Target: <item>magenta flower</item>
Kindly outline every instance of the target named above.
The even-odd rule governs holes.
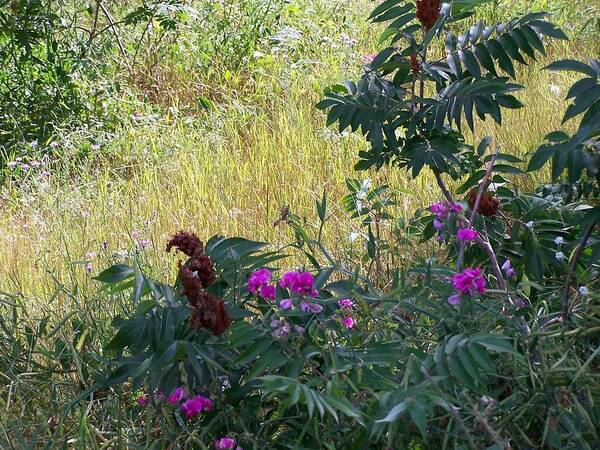
[[[472,228],[465,228],[458,230],[457,235],[458,240],[463,241],[472,241],[476,239],[479,235],[477,231]]]
[[[281,308],[285,310],[290,309],[293,307],[293,303],[292,299],[288,298],[289,299],[284,299],[279,302],[280,309]]]
[[[284,274],[279,282],[279,284],[282,288],[291,290],[293,284],[295,284],[299,273],[296,271],[289,271]]]
[[[440,231],[444,226],[445,225],[436,218],[433,222],[434,229]]]
[[[200,414],[204,410],[208,411],[212,409],[213,404],[211,400],[201,395],[197,396],[181,404],[180,409],[188,418],[192,418]]]
[[[355,319],[351,316],[346,316],[341,319],[341,321],[342,325],[347,329],[352,329],[356,324],[356,323]]]
[[[147,406],[149,402],[149,399],[147,395],[145,394],[141,395],[136,399],[136,401],[140,406]]]
[[[455,274],[453,278],[453,285],[455,289],[466,295],[472,295],[476,292],[481,294],[485,293],[486,280],[484,278],[480,268],[465,268],[464,272],[459,274]]]
[[[300,303],[300,310],[304,312],[320,313],[323,309],[322,305],[312,303],[302,300]]]
[[[298,274],[296,281],[296,285],[292,287],[292,290],[297,293],[309,295],[313,293],[313,289],[314,277],[310,272],[303,272]]]
[[[348,299],[343,299],[338,301],[338,304],[341,309],[348,310],[352,310],[354,307],[354,303],[352,300]]]
[[[463,208],[460,204],[456,203],[452,204],[450,204],[449,207],[450,212],[456,213],[460,213],[463,209]]]
[[[455,294],[448,297],[447,301],[450,305],[455,306],[459,304],[461,300],[461,296],[459,294]]]
[[[263,286],[260,289],[260,296],[265,299],[272,300],[276,299],[275,298],[276,292],[276,287],[273,285],[268,284]]]
[[[257,293],[264,286],[268,284],[271,278],[271,273],[267,268],[262,268],[252,273],[248,281],[248,291],[251,293]]]
[[[285,273],[279,283],[279,285],[283,288],[289,289],[291,292],[303,295],[310,295],[314,297],[319,293],[313,289],[314,277],[310,272],[301,272],[291,271],[286,273]]]
[[[511,261],[507,258],[501,267],[501,268],[504,272],[507,278],[511,279],[512,278],[516,278],[517,274],[516,270],[512,267]]]
[[[433,213],[437,216],[438,220],[442,221],[446,219],[448,215],[449,211],[447,204],[444,202],[439,202],[431,205],[430,204],[430,209],[432,213]]]
[[[184,391],[183,387],[177,387],[167,398],[168,403],[172,404],[173,405],[182,400],[182,399],[184,395]]]
[[[214,449],[217,450],[231,450],[235,449],[236,445],[236,440],[230,437],[225,436],[215,441],[214,445]]]

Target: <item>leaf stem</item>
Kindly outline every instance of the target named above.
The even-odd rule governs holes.
[[[570,290],[576,267],[588,240],[597,222],[594,219],[590,224],[583,235],[579,243],[571,260],[568,270],[562,303],[562,320],[565,321],[568,319],[569,309],[569,302]]]

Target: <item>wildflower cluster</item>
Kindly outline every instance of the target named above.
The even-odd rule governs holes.
[[[460,204],[456,203],[450,203],[446,201],[442,201],[437,203],[432,204],[429,208],[432,213],[436,216],[433,221],[433,226],[440,234],[438,237],[438,241],[444,241],[444,235],[440,232],[445,228],[445,224],[452,214],[457,214],[462,212],[463,208]]]
[[[453,276],[452,282],[453,286],[459,293],[453,295],[448,298],[448,303],[452,305],[456,305],[460,303],[462,295],[472,296],[476,293],[483,294],[486,290],[486,281],[480,268],[466,268],[462,273],[458,273]]]
[[[202,395],[190,396],[186,401],[186,395],[183,387],[178,387],[166,397],[166,402],[170,405],[174,406],[178,404],[181,411],[188,419],[194,418],[204,411],[210,411],[213,407],[213,403],[211,399]],[[146,393],[135,399],[140,406],[147,406],[149,403],[149,397]],[[165,393],[159,392],[155,399],[159,404],[165,401]]]
[[[188,232],[180,231],[171,238],[166,247],[168,253],[173,246],[190,258],[186,264],[179,264],[179,279],[181,283],[183,295],[187,298],[192,310],[189,320],[190,327],[196,329],[206,329],[215,335],[220,335],[229,327],[230,320],[223,301],[206,290],[217,278],[213,262],[204,252],[204,246],[196,235]]]
[[[338,301],[338,305],[340,309],[343,313],[341,320],[342,325],[347,329],[351,329],[356,325],[356,321],[352,314],[351,314],[354,308],[354,302],[349,299],[343,299]]]
[[[294,299],[298,299],[298,306],[300,310],[304,312],[319,313],[323,310],[322,306],[311,301],[318,296],[318,292],[314,287],[314,276],[309,272],[305,272],[289,271],[284,274],[277,284],[281,288],[291,295],[279,302],[279,308],[286,310],[294,308]],[[272,273],[267,268],[262,268],[252,273],[248,281],[248,291],[270,301],[275,300],[277,290],[276,285],[271,283]]]

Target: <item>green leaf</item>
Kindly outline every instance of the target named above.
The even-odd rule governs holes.
[[[470,51],[466,50],[459,50],[459,56],[461,61],[466,68],[469,73],[476,78],[481,78],[481,71],[478,63],[474,55]]]
[[[123,264],[117,264],[105,270],[95,277],[94,279],[101,282],[111,284],[119,282],[132,277],[134,274],[134,269],[127,265]]]
[[[570,59],[565,59],[563,60],[556,61],[543,68],[546,70],[557,71],[574,71],[582,73],[592,78],[598,78],[596,73],[591,66],[576,60]]]
[[[353,407],[349,401],[344,398],[336,397],[332,395],[327,395],[323,397],[330,405],[347,416],[356,419],[360,424],[365,425],[361,414],[357,409]]]
[[[411,405],[409,412],[412,422],[416,425],[424,439],[428,438],[427,437],[426,422],[427,413],[425,407],[416,399]]]
[[[383,2],[373,10],[368,19],[369,20],[379,15],[380,15],[386,11],[402,1],[403,0],[387,0]]]
[[[569,105],[562,120],[563,124],[570,119],[584,112],[591,107],[594,102],[600,98],[600,84],[589,89],[578,96],[573,104]]]
[[[568,40],[568,38],[563,31],[558,28],[554,25],[548,22],[540,20],[533,20],[528,23],[528,26],[532,27],[537,32],[546,36],[558,39],[564,40]]]
[[[472,357],[484,371],[490,374],[496,374],[496,368],[493,362],[487,353],[484,347],[477,344],[472,343],[468,343],[467,348]]]
[[[470,341],[477,343],[481,345],[490,350],[500,353],[509,353],[518,356],[522,355],[514,349],[513,340],[506,336],[497,335],[493,334],[486,334],[484,335],[476,335],[470,337]]]
[[[545,144],[540,146],[536,152],[530,160],[527,170],[531,172],[539,170],[549,159],[553,157],[560,147],[555,145],[549,145]]]
[[[395,422],[407,409],[411,402],[410,400],[404,400],[392,408],[383,419],[375,420],[375,423],[388,423]]]

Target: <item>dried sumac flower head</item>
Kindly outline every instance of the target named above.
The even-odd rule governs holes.
[[[440,5],[440,0],[416,0],[416,17],[422,24],[426,29],[431,29],[439,17]]]
[[[187,232],[182,230],[177,233],[171,237],[171,239],[167,242],[166,251],[169,253],[172,247],[176,247],[180,251],[185,254],[190,258],[198,254],[202,253],[204,249],[202,243],[199,238],[195,234]]]
[[[484,216],[491,217],[497,214],[499,209],[500,203],[492,194],[488,192],[484,192],[481,197],[477,212]],[[478,188],[473,188],[468,194],[467,199],[469,207],[472,209],[474,208],[476,199],[477,198]]]
[[[197,236],[188,232],[180,231],[171,238],[167,244],[167,251],[174,247],[191,258],[184,264],[179,263],[179,278],[182,289],[182,293],[187,299],[192,311],[188,322],[190,327],[196,329],[205,329],[216,335],[222,334],[229,326],[230,320],[223,301],[205,290],[210,285],[216,280],[217,276],[212,260],[205,254],[203,244]]]
[[[202,328],[210,330],[215,335],[220,335],[227,329],[230,323],[230,319],[227,312],[223,301],[217,297],[207,292],[202,292],[196,299],[198,306],[193,308],[189,321],[190,328],[200,329]]]

